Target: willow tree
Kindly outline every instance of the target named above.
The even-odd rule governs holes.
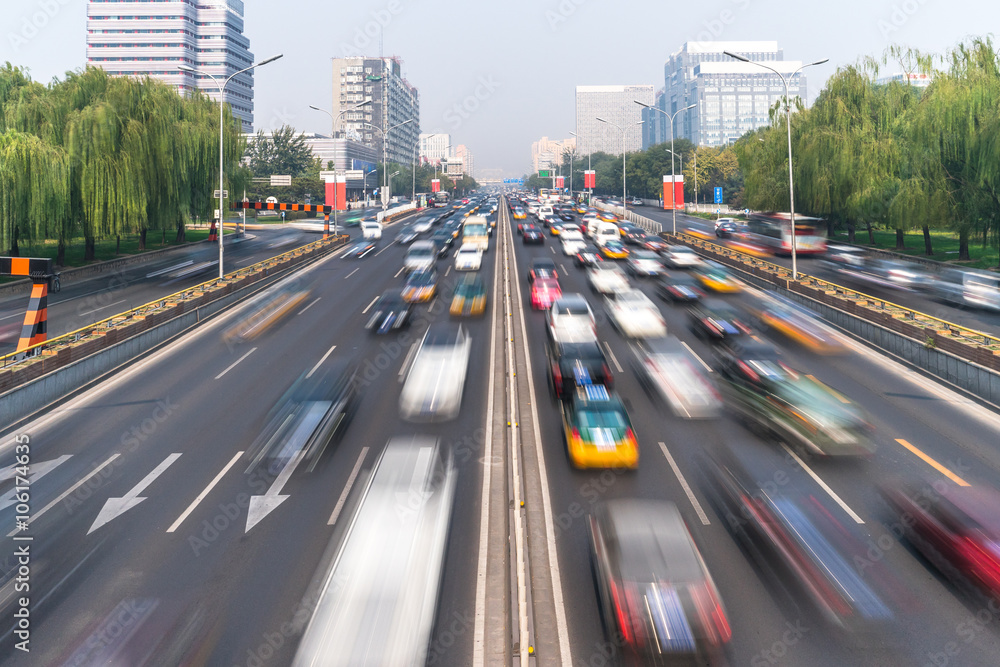
[[[69,162],[63,149],[45,143],[37,137],[13,131],[0,133],[0,250],[15,256],[20,255],[19,242],[45,239],[53,231],[63,237],[69,217],[68,209],[70,174]]]

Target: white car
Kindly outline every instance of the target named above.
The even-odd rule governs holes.
[[[591,342],[597,340],[595,318],[593,312],[583,295],[576,292],[564,295],[553,302],[546,316],[548,333],[554,343],[578,343]]]
[[[595,264],[588,269],[587,275],[592,291],[603,294],[614,294],[629,290],[630,286],[627,276],[617,264],[610,262],[601,262]]]
[[[703,419],[717,417],[722,410],[722,400],[703,368],[683,346],[674,335],[658,339],[652,339],[639,346],[633,346],[634,367],[641,383],[664,400],[676,416],[686,419]]]
[[[671,245],[660,253],[666,264],[672,268],[680,269],[697,267],[702,265],[702,259],[690,247],[679,245]]]
[[[413,231],[419,234],[429,232],[431,229],[436,216],[424,216],[413,223],[412,227]]]
[[[575,236],[567,237],[565,232],[561,236],[562,247],[564,255],[569,256],[574,256],[586,248],[587,245],[579,232],[574,232]]]
[[[455,271],[478,271],[481,267],[483,252],[478,246],[472,246],[464,243],[455,254]]]
[[[376,221],[365,221],[360,224],[362,231],[363,239],[376,240],[381,239],[382,233],[382,224]]]
[[[660,275],[663,271],[663,266],[656,252],[639,250],[630,253],[626,265],[630,274],[637,277],[642,276],[650,277]]]
[[[735,225],[739,225],[740,224],[738,220],[734,218],[728,217],[718,218],[714,223],[715,228],[717,231],[721,224],[729,222]]]
[[[400,396],[400,414],[403,419],[412,422],[447,421],[457,417],[460,409],[471,349],[471,340],[463,326],[445,322],[432,324],[425,334],[415,355]]]
[[[631,289],[605,298],[606,309],[612,323],[623,335],[633,338],[660,338],[667,335],[666,323],[655,304],[642,292],[636,289]]]

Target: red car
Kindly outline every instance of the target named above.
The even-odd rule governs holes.
[[[548,310],[554,301],[562,296],[561,286],[556,278],[539,278],[532,282],[531,293],[531,304],[533,309],[542,310]]]

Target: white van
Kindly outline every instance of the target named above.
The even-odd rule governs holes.
[[[410,245],[404,260],[404,267],[407,272],[430,270],[435,267],[437,259],[437,249],[436,245],[433,241],[425,240],[416,241]]]
[[[381,239],[382,233],[382,224],[376,221],[362,221],[361,226],[364,239],[372,239],[376,240]]]
[[[539,220],[543,219],[545,217],[554,218],[556,217],[552,206],[548,204],[540,205],[537,216]]]
[[[614,223],[602,221],[598,221],[593,226],[593,230],[591,234],[595,243],[599,246],[603,246],[609,241],[621,241],[621,233],[619,227]]]

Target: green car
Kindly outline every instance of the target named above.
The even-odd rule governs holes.
[[[873,429],[864,410],[850,400],[811,376],[797,372],[783,363],[772,346],[752,338],[746,343],[734,345],[719,354],[719,388],[727,404],[745,419],[769,435],[807,454],[818,456],[852,456],[871,457],[874,452]]]

